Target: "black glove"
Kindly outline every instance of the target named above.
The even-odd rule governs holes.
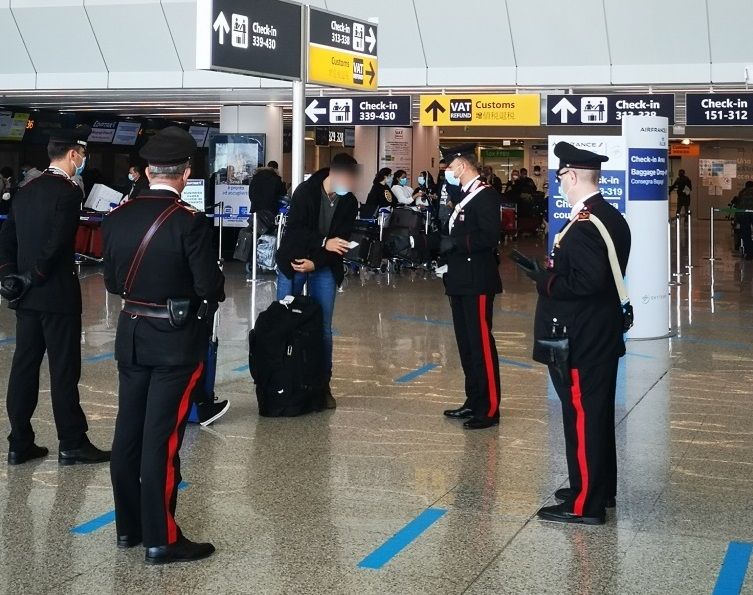
[[[27,272],[20,274],[13,274],[5,276],[0,283],[0,296],[8,300],[12,305],[20,301],[28,291],[32,284],[31,274]]]
[[[533,269],[523,269],[526,275],[531,279],[538,284],[548,278],[549,274],[548,270],[541,267],[538,261],[534,260],[533,263]]]
[[[440,241],[439,252],[443,256],[452,252],[456,249],[456,244],[454,239],[448,236],[443,236]]]

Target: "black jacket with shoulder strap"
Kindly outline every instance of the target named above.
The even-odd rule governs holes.
[[[379,208],[397,206],[398,202],[391,189],[385,185],[380,183],[373,184],[366,201],[360,208],[360,216],[363,218],[375,218]]]
[[[176,204],[180,206],[156,231],[146,250],[128,296],[129,300],[148,304],[165,305],[169,298],[189,298],[196,310],[203,300],[216,303],[224,300],[224,277],[218,266],[216,253],[211,246],[211,226],[206,216],[180,201],[178,195],[168,190],[149,190],[108,214],[102,225],[104,246],[104,279],[108,292],[122,296],[131,264],[143,238],[157,218]],[[195,365],[205,357],[212,320],[199,320],[193,316],[183,328],[175,329],[164,319],[131,316],[121,311],[116,338],[116,358],[120,363],[153,366]]]
[[[590,214],[595,215],[605,226],[613,240],[623,276],[627,266],[631,243],[630,229],[623,216],[599,194],[587,199],[583,210],[559,244],[554,247],[548,276],[537,284],[539,296],[536,312],[534,334],[535,339],[546,339],[552,336],[552,323],[555,318],[560,325],[566,326],[570,342],[570,364],[574,368],[603,363],[625,355],[623,332],[623,313],[610,264],[606,245],[595,225],[589,221]],[[549,349],[541,347],[534,342],[534,360],[543,363],[549,363]]]
[[[78,185],[69,178],[55,170],[48,170],[18,190],[13,200],[9,217],[0,230],[0,277],[13,273],[31,272],[32,286],[19,305],[19,309],[64,314],[81,314],[82,308],[80,287],[74,264],[75,238],[79,222],[82,193]]]
[[[278,269],[289,279],[295,275],[291,264],[294,259],[311,259],[317,270],[330,266],[338,286],[344,280],[343,258],[337,254],[326,250],[323,246],[327,239],[337,237],[349,241],[358,211],[358,201],[352,193],[341,197],[335,209],[329,233],[326,237],[319,232],[319,219],[322,195],[322,184],[329,175],[329,168],[325,168],[313,174],[309,179],[298,186],[293,195],[283,238],[277,254]]]
[[[491,187],[485,186],[459,212],[449,236],[454,240],[455,248],[447,256],[448,270],[443,279],[447,295],[489,295],[502,293],[502,282],[500,277],[497,250],[501,233],[500,202],[498,193]]]

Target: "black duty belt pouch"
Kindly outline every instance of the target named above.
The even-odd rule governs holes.
[[[190,315],[191,307],[191,300],[188,298],[168,298],[167,303],[168,319],[171,326],[176,329],[183,328],[187,323]]]
[[[569,359],[570,353],[568,337],[559,337],[561,338],[539,339],[536,342],[541,346],[549,350],[549,363],[550,367],[558,377],[559,381],[565,386],[572,386]]]

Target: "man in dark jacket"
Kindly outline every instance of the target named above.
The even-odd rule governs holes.
[[[542,508],[537,515],[544,520],[567,523],[600,524],[605,523],[605,508],[615,505],[617,473],[614,419],[616,384],[619,357],[625,355],[623,310],[608,256],[607,244],[591,217],[598,218],[612,239],[623,277],[627,266],[631,241],[630,229],[623,216],[603,199],[598,186],[601,164],[609,158],[561,142],[556,145],[555,154],[560,160],[557,178],[572,208],[570,221],[556,237],[548,268],[543,269],[537,265],[526,273],[536,282],[539,296],[534,325],[534,360],[549,365],[549,373],[562,405],[565,442],[570,486],[554,493],[561,504]],[[553,346],[554,342],[566,342],[569,346],[569,357]]]
[[[83,194],[71,177],[82,172],[86,161],[86,140],[89,134],[88,128],[57,131],[48,144],[50,167],[18,191],[13,201],[9,218],[0,231],[0,279],[9,275],[28,291],[13,302],[17,319],[16,346],[8,384],[7,405],[11,427],[8,463],[12,465],[47,456],[48,449],[35,445],[31,419],[38,403],[40,366],[46,351],[49,363],[52,405],[60,444],[59,463],[63,465],[107,462],[111,454],[93,447],[87,437],[87,420],[81,408],[78,386],[81,370],[81,290],[74,266],[74,246]]]
[[[692,183],[690,179],[686,174],[685,170],[679,170],[679,174],[677,179],[668,190],[671,195],[672,190],[677,190],[677,204],[676,215],[680,217],[682,209],[685,209],[686,215],[690,208],[691,202],[690,196],[692,191]]]
[[[493,303],[496,295],[503,291],[498,267],[497,250],[501,230],[499,194],[491,187],[480,182],[474,144],[447,149],[442,152],[449,165],[445,173],[447,182],[461,190],[460,202],[455,205],[447,229],[448,234],[442,239],[440,251],[447,263],[443,279],[452,310],[455,334],[465,378],[466,400],[461,407],[443,412],[446,417],[465,420],[464,427],[470,430],[486,429],[499,424],[500,386],[498,355],[492,331],[493,319]]]
[[[740,226],[740,233],[742,240],[746,260],[753,260],[753,181],[747,181],[744,188],[739,194],[735,201],[735,208],[741,211],[750,211],[748,212],[740,212],[735,214],[735,220]]]
[[[168,127],[152,137],[139,154],[149,162],[150,189],[108,214],[103,223],[105,285],[108,291],[125,299],[116,334],[115,349],[119,378],[119,408],[116,422],[111,469],[115,506],[117,545],[122,549],[145,545],[147,564],[163,564],[201,559],[214,553],[212,544],[192,542],[183,536],[175,520],[177,492],[181,481],[179,453],[193,395],[202,378],[213,312],[224,297],[224,278],[211,245],[211,231],[206,217],[179,200],[191,172],[190,159],[197,146],[192,136],[180,127]]]
[[[357,185],[358,163],[349,154],[341,153],[334,156],[330,167],[320,170],[298,186],[293,194],[285,232],[277,256],[278,269],[277,298],[282,299],[288,295],[299,296],[307,282],[309,295],[321,305],[324,319],[326,397],[328,408],[333,409],[337,406],[330,387],[332,371],[332,321],[337,290],[344,278],[343,256],[348,250],[349,241],[358,211],[358,201],[351,191]]]

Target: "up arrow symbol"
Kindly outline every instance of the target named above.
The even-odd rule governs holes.
[[[551,110],[555,115],[558,114],[560,115],[560,120],[562,124],[568,124],[569,114],[574,114],[577,112],[577,108],[564,96]]]
[[[228,34],[230,31],[230,27],[228,22],[222,10],[214,22],[213,27],[214,31],[219,33],[219,44],[224,45],[225,34]]]

